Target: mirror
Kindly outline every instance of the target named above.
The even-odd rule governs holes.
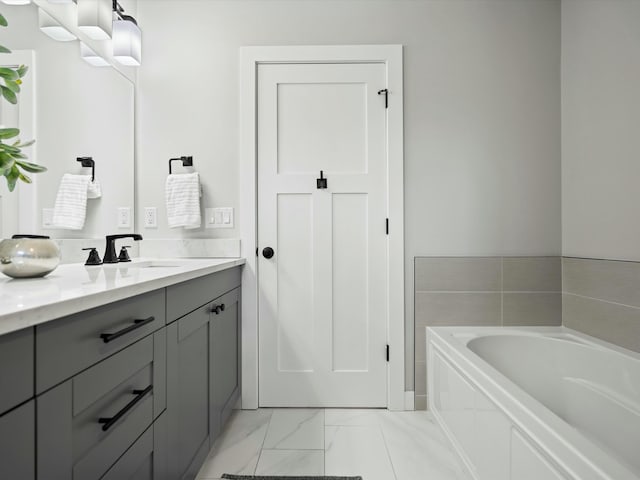
[[[48,167],[48,172],[33,175],[34,185],[20,184],[13,193],[8,193],[4,177],[0,181],[0,239],[16,233],[32,233],[48,235],[54,238],[100,238],[107,234],[132,232],[134,228],[134,85],[122,72],[111,67],[93,67],[81,59],[79,41],[61,42],[53,40],[40,31],[38,21],[38,5],[13,6],[0,4],[0,10],[10,25],[3,29],[1,44],[11,49],[13,53],[0,55],[2,65],[28,63],[31,69],[24,79],[18,105],[14,106],[3,100],[0,106],[0,125],[21,128],[21,140],[36,139],[36,144],[25,151],[30,161]],[[95,162],[95,176],[101,187],[102,198],[87,200],[85,226],[80,230],[64,230],[51,226],[51,216],[61,179],[65,173],[91,175],[91,169],[82,167],[77,157],[92,157]],[[123,207],[130,211],[128,227],[119,223]],[[75,4],[68,4],[63,8],[75,8]]]

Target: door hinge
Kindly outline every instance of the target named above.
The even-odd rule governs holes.
[[[388,344],[386,346],[386,361],[389,362],[390,356],[390,348]]]
[[[389,235],[389,220],[390,219],[386,218],[386,235]]]
[[[378,95],[384,95],[385,97],[385,108],[388,108],[388,89],[383,89],[378,91]]]
[[[259,256],[259,249],[260,248],[256,247],[256,252],[255,250],[256,256]]]

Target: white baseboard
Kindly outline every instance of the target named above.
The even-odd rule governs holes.
[[[405,400],[404,404],[405,406],[405,410],[410,411],[416,410],[415,409],[415,392],[413,391],[405,391]]]

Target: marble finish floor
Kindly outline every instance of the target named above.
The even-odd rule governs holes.
[[[251,475],[360,475],[366,480],[470,480],[446,437],[431,415],[426,411],[392,412],[383,410],[331,409],[260,409],[236,411],[210,453],[197,478],[201,480],[220,479],[223,473]]]

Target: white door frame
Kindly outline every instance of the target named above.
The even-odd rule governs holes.
[[[240,209],[241,255],[246,258],[242,279],[243,292],[242,297],[242,409],[258,409],[258,337],[257,206],[257,65],[265,63],[384,63],[387,68],[387,85],[389,100],[387,114],[388,211],[390,222],[388,241],[388,295],[387,340],[390,347],[390,361],[388,365],[388,409],[393,410],[405,410],[404,373],[405,360],[404,261],[403,101],[403,64],[402,45],[360,45],[356,46],[295,46],[273,47],[241,47],[240,52]]]

